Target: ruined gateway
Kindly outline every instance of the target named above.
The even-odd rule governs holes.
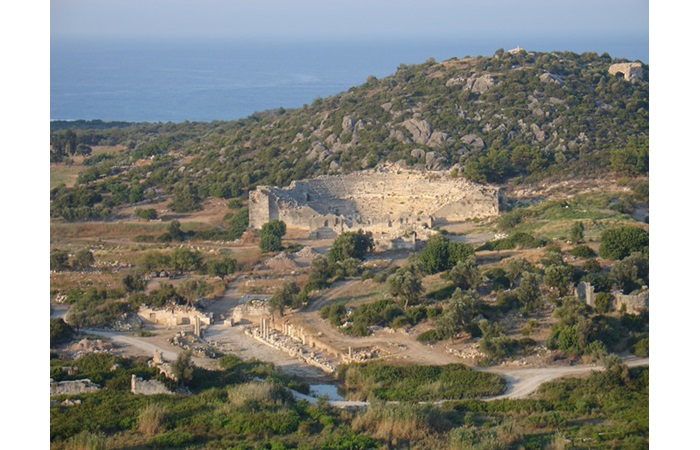
[[[355,231],[362,230],[372,232],[378,239],[390,239],[453,222],[461,222],[467,219],[494,216],[498,214],[499,188],[481,185],[457,177],[453,177],[447,172],[417,171],[389,167],[341,175],[329,175],[311,179],[292,182],[290,186],[284,188],[261,186],[249,193],[249,226],[258,230],[268,221],[276,219],[284,221],[288,228],[308,231],[311,238],[332,238],[344,231]]]

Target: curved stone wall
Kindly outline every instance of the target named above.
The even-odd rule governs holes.
[[[288,227],[311,231],[330,229],[335,233],[360,229],[395,236],[422,227],[431,227],[436,224],[463,221],[467,219],[498,215],[498,188],[476,184],[461,178],[454,178],[445,172],[435,172],[400,170],[372,170],[343,175],[326,176],[294,182],[286,188],[260,186],[249,194],[249,225],[257,229],[270,220],[277,219],[285,221]]]

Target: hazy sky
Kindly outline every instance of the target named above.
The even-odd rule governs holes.
[[[245,0],[51,0],[51,37],[71,36],[138,37],[295,38],[340,38],[473,36],[481,33],[532,36],[577,36],[602,35],[648,37],[649,0]]]

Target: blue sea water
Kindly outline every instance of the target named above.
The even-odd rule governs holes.
[[[216,42],[210,41],[82,41],[74,39],[51,39],[51,62],[50,115],[52,120],[90,119],[159,122],[231,120],[246,117],[255,112],[279,107],[295,108],[312,103],[314,99],[339,93],[362,83],[371,75],[381,78],[394,72],[399,65],[421,63],[431,57],[438,61],[455,57],[493,55],[498,48],[510,49],[518,45],[528,50],[542,51],[565,50],[577,52],[594,51],[632,60],[648,61],[648,38],[644,36],[637,38],[613,38],[548,40],[500,38],[484,39],[450,38],[429,40],[363,41]]]

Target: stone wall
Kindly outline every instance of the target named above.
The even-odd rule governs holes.
[[[578,298],[589,306],[595,308],[595,296],[594,287],[591,283],[582,281],[576,286],[576,294]]]
[[[136,375],[132,374],[131,383],[131,392],[134,394],[153,395],[160,394],[173,394],[164,384],[159,381],[155,380],[144,380]]]
[[[50,383],[50,396],[66,394],[79,394],[98,391],[101,388],[87,379],[64,381],[57,382],[52,379]]]
[[[619,291],[613,292],[613,307],[615,311],[620,311],[624,308],[628,314],[637,314],[644,310],[648,309],[649,303],[649,292],[646,286],[638,294],[630,295],[626,295]],[[594,287],[591,283],[582,281],[577,285],[575,290],[577,298],[595,309],[595,296]]]
[[[141,306],[138,312],[139,317],[144,320],[151,323],[169,326],[187,325],[195,323],[197,317],[202,325],[211,325],[213,322],[213,314],[209,313],[203,313],[195,309],[182,307],[173,307],[162,309],[154,309]]]
[[[259,230],[265,222],[276,219],[282,220],[291,228],[308,231],[312,237],[323,233],[363,230],[394,237],[436,225],[498,215],[499,188],[479,185],[460,178],[451,177],[448,172],[435,172],[390,169],[364,171],[346,175],[323,176],[318,178],[294,182],[286,188],[260,186],[249,194],[249,225]]]
[[[613,292],[614,298],[613,304],[616,311],[620,311],[624,307],[629,314],[637,314],[644,310],[648,309],[649,305],[649,290],[645,287],[638,294],[632,295],[625,295],[620,292]]]

